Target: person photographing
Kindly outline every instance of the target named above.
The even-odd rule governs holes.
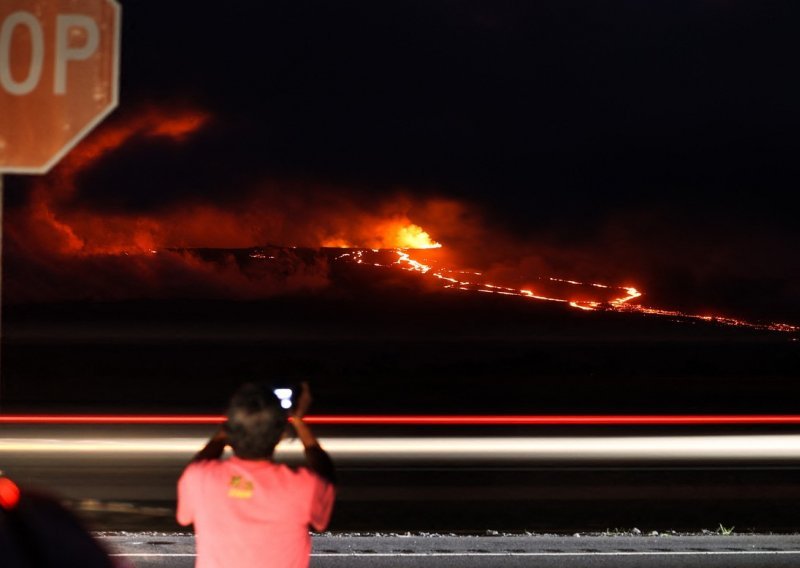
[[[178,481],[177,522],[184,526],[194,524],[196,539],[196,568],[248,568],[252,567],[299,568],[308,566],[311,548],[309,528],[320,531],[326,528],[331,516],[335,495],[335,467],[303,418],[312,401],[308,385],[303,383],[293,409],[286,411],[268,383],[248,383],[241,386],[231,398],[225,424],[194,457]],[[273,461],[274,448],[291,427],[303,445],[306,459],[306,467],[293,468]],[[234,455],[228,459],[221,459],[226,446],[232,446]]]

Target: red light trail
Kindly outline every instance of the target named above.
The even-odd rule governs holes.
[[[563,426],[659,426],[682,425],[700,426],[705,425],[800,425],[800,415],[318,415],[305,417],[306,423],[319,425],[408,426]],[[221,415],[69,415],[17,414],[13,415],[0,415],[0,424],[77,424],[121,424],[125,425],[146,424],[182,424],[186,425],[219,424],[225,420]]]

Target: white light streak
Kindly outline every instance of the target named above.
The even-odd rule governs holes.
[[[475,460],[567,461],[572,462],[587,461],[702,460],[737,461],[764,460],[800,460],[800,435],[753,435],[602,437],[511,437],[503,438],[481,437],[457,437],[325,438],[321,443],[335,459],[424,460]],[[120,437],[112,439],[69,439],[7,438],[0,440],[0,458],[5,454],[116,454],[137,453],[191,455],[203,446],[207,440],[199,438],[148,438]],[[277,457],[299,457],[303,449],[298,441],[281,442],[277,452]]]

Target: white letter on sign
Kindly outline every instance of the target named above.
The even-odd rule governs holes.
[[[99,31],[95,20],[88,16],[76,14],[57,15],[56,48],[56,56],[54,82],[54,94],[66,94],[67,70],[67,64],[69,60],[79,61],[88,59],[96,50],[99,44]],[[76,48],[69,47],[69,31],[75,28],[82,28],[85,32],[85,42],[83,46]]]
[[[30,93],[37,85],[41,76],[44,52],[43,32],[41,25],[34,15],[29,12],[17,11],[7,17],[0,28],[0,84],[9,93],[15,95],[24,95]],[[29,29],[31,40],[31,59],[27,77],[24,81],[18,82],[13,78],[11,71],[11,41],[15,28],[20,25],[24,25]]]

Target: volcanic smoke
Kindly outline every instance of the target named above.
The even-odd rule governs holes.
[[[105,300],[150,297],[224,297],[234,299],[258,298],[286,292],[319,290],[329,285],[330,260],[410,271],[453,292],[503,295],[563,304],[582,311],[613,311],[665,317],[683,321],[702,320],[725,325],[786,332],[800,331],[799,327],[782,323],[755,323],[728,317],[695,314],[641,305],[643,292],[633,286],[621,286],[544,276],[534,278],[536,286],[513,287],[492,279],[479,270],[453,268],[447,254],[431,255],[432,250],[443,248],[412,216],[445,228],[463,223],[464,207],[456,202],[439,199],[419,201],[399,193],[389,198],[365,200],[338,188],[302,187],[276,183],[257,185],[222,204],[203,198],[188,198],[145,210],[97,208],[81,194],[81,176],[103,160],[137,146],[159,144],[163,151],[178,153],[214,120],[202,111],[169,112],[152,108],[104,126],[73,150],[51,174],[35,180],[26,204],[10,213],[6,225],[9,255],[26,260],[26,269],[8,272],[7,298],[13,302],[92,298]],[[278,268],[272,255],[253,252],[249,256],[254,263],[244,267],[231,253],[211,261],[197,251],[204,249],[248,250],[269,243],[290,243]],[[292,258],[292,249],[342,249],[339,254]],[[159,172],[154,172],[152,184],[158,185]]]

